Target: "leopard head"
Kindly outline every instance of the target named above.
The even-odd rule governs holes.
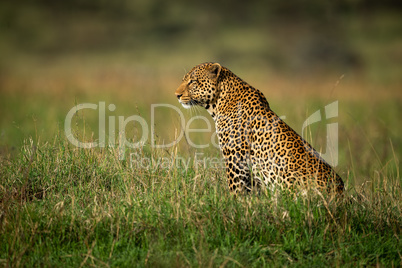
[[[178,88],[175,93],[177,98],[184,108],[189,108],[195,105],[206,107],[215,102],[219,96],[219,86],[218,88],[222,68],[220,64],[216,63],[205,63],[196,66],[184,76],[181,84]]]

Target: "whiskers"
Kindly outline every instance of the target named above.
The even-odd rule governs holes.
[[[200,110],[198,110],[202,107],[200,105],[199,107],[199,102],[195,100],[190,100],[189,104],[190,106],[190,115],[192,116],[196,115],[194,116],[200,115]]]

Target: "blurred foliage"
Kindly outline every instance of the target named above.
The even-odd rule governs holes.
[[[186,1],[182,0],[168,1],[155,0],[149,1],[84,1],[80,0],[68,1],[54,1],[46,0],[28,1],[20,0],[0,4],[1,47],[3,52],[10,47],[14,50],[51,56],[74,52],[103,52],[107,50],[136,50],[139,54],[143,48],[156,45],[164,46],[168,52],[176,47],[182,48],[180,42],[193,47],[195,42],[203,42],[204,46],[209,47],[214,59],[222,61],[244,55],[232,46],[224,45],[219,36],[233,28],[234,35],[240,35],[245,31],[257,31],[259,35],[251,36],[248,42],[260,44],[261,49],[256,51],[255,46],[248,47],[245,58],[254,53],[256,58],[261,58],[284,70],[295,68],[299,71],[309,66],[334,64],[343,67],[360,68],[365,64],[364,57],[353,43],[354,38],[349,30],[354,27],[378,31],[372,26],[373,14],[384,13],[388,16],[397,13],[397,17],[402,9],[401,1],[373,1],[353,0],[331,1],[312,0],[306,1],[283,1],[275,0],[262,2],[256,0],[246,1]],[[385,25],[388,34],[394,35],[401,32],[400,19]],[[374,36],[375,39],[383,39],[387,36]]]

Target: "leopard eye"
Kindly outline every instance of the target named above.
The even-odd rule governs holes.
[[[190,80],[188,84],[188,85],[192,84],[196,82],[196,80]]]

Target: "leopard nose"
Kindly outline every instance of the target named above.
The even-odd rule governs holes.
[[[180,99],[180,97],[183,95],[181,94],[176,94],[177,98]]]

